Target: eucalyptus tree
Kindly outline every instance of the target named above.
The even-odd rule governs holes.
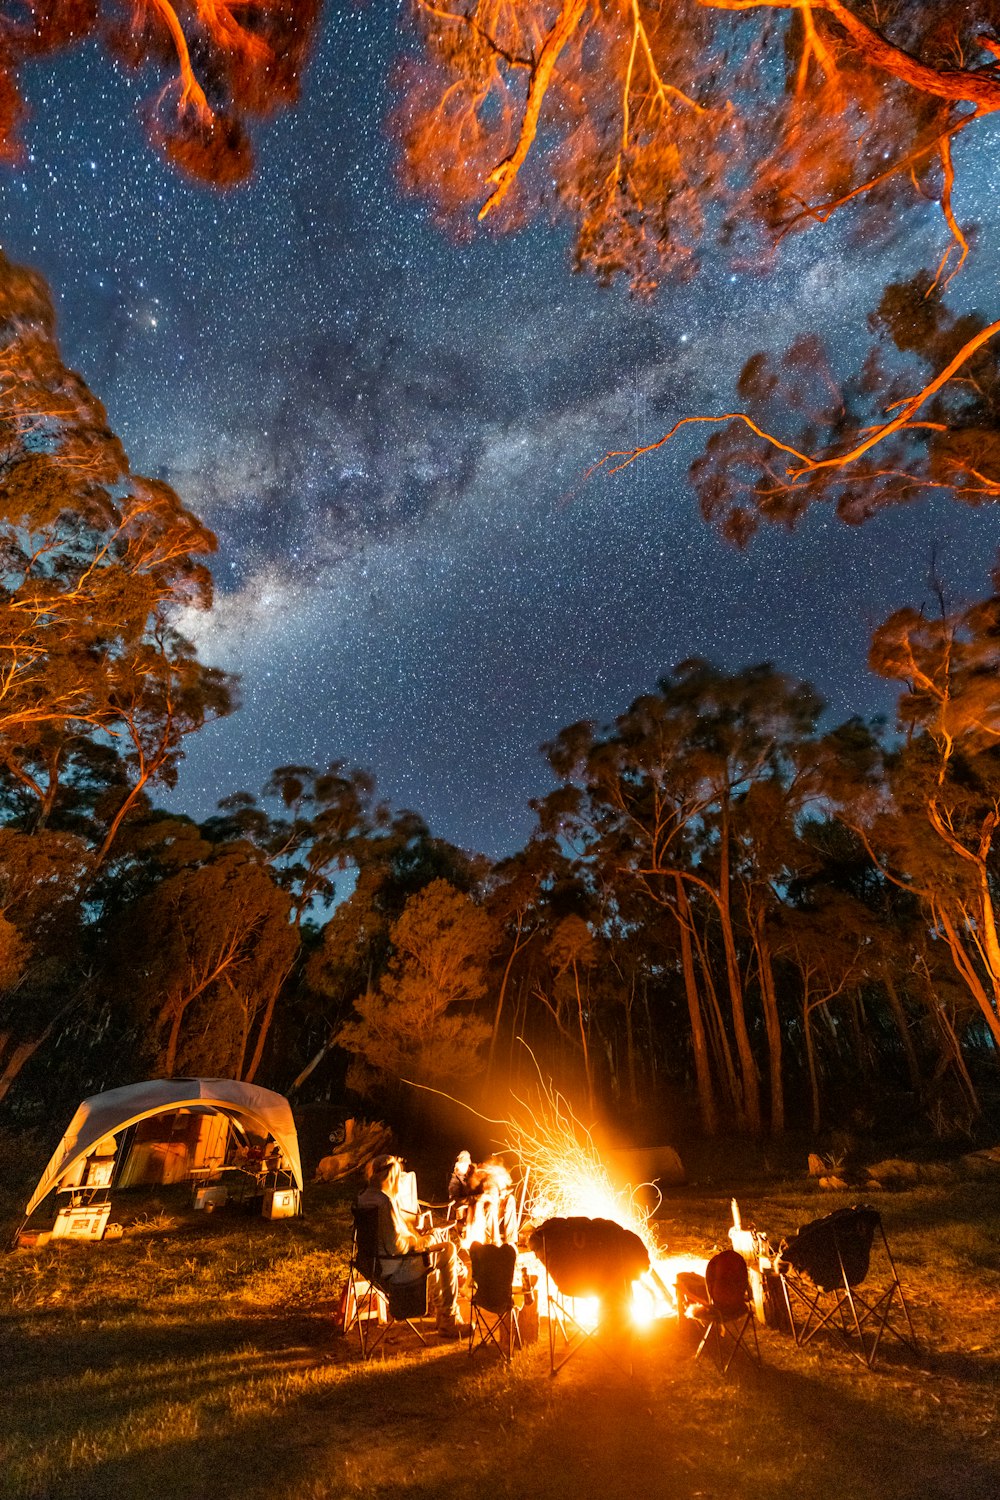
[[[763,665],[729,675],[703,661],[688,661],[661,680],[657,692],[641,697],[606,730],[582,722],[563,731],[545,750],[562,785],[539,805],[543,829],[566,840],[596,890],[635,883],[652,904],[670,913],[679,928],[702,1122],[711,1129],[717,1120],[709,1052],[709,1025],[721,987],[729,1002],[721,1041],[733,1046],[732,1101],[740,1124],[757,1134],[762,1127],[759,1080],[740,945],[745,934],[734,906],[734,890],[740,874],[751,883],[757,876],[740,848],[757,803],[750,791],[773,784],[793,799],[806,796],[799,766],[803,746],[814,733],[820,705],[813,690]],[[710,950],[716,940],[721,951],[721,976]]]

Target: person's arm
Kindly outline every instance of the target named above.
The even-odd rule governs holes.
[[[387,1256],[400,1256],[424,1249],[429,1237],[417,1233],[404,1216],[398,1206],[384,1193],[379,1208],[379,1230],[381,1243],[387,1247],[384,1252]]]

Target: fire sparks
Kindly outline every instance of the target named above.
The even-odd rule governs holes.
[[[533,1109],[519,1099],[520,1117],[507,1120],[508,1148],[520,1161],[527,1181],[526,1216],[539,1223],[551,1217],[580,1217],[611,1220],[637,1235],[648,1251],[651,1268],[632,1284],[631,1316],[639,1327],[675,1313],[672,1288],[678,1269],[703,1269],[704,1261],[665,1257],[651,1224],[653,1209],[647,1206],[636,1187],[615,1185],[589,1130],[578,1120],[566,1099],[550,1086],[539,1083],[539,1104]],[[596,1327],[601,1312],[596,1299],[576,1299],[574,1317],[582,1327]]]

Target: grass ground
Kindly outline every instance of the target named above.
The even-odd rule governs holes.
[[[668,1322],[637,1347],[633,1378],[586,1349],[552,1380],[544,1338],[505,1368],[494,1355],[447,1344],[420,1350],[406,1333],[386,1358],[362,1365],[353,1342],[333,1335],[331,1320],[350,1245],[347,1192],[313,1187],[303,1220],[274,1224],[228,1212],[194,1215],[184,1190],[117,1198],[114,1213],[126,1226],[124,1238],[93,1245],[64,1242],[0,1257],[0,1492],[6,1500],[349,1500],[433,1497],[552,1500],[559,1497],[810,1500],[995,1500],[1000,1488],[1000,1167],[992,1178],[951,1180],[886,1196],[879,1203],[925,1352],[918,1358],[891,1346],[874,1374],[834,1344],[818,1342],[800,1351],[776,1330],[762,1330],[763,1367],[724,1381],[707,1361],[693,1362],[687,1333]],[[672,1253],[707,1253],[726,1233],[732,1184],[673,1192],[659,1225]],[[743,1213],[776,1235],[852,1199],[816,1193],[805,1181],[743,1188]]]

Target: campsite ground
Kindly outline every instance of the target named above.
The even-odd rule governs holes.
[[[230,1213],[194,1214],[183,1188],[119,1197],[114,1214],[126,1225],[123,1238],[94,1245],[65,1242],[0,1258],[0,1492],[11,1500],[230,1500],[467,1497],[649,1497],[792,1500],[987,1500],[1000,1492],[1000,1166],[977,1178],[960,1174],[881,1197],[879,1204],[925,1350],[919,1359],[890,1345],[874,1374],[829,1342],[798,1350],[780,1332],[762,1331],[763,1367],[724,1381],[708,1362],[693,1363],[691,1341],[671,1321],[638,1343],[633,1378],[586,1349],[552,1380],[545,1341],[518,1354],[508,1371],[494,1356],[451,1345],[418,1349],[407,1334],[388,1357],[363,1365],[352,1342],[333,1335],[331,1320],[350,1242],[347,1189],[309,1189],[305,1219],[275,1224]],[[658,1225],[672,1253],[708,1254],[729,1224],[729,1196],[737,1187],[746,1215],[777,1235],[854,1197],[822,1194],[804,1179],[694,1184],[671,1194]],[[5,1237],[15,1226],[15,1199],[0,1202]]]

